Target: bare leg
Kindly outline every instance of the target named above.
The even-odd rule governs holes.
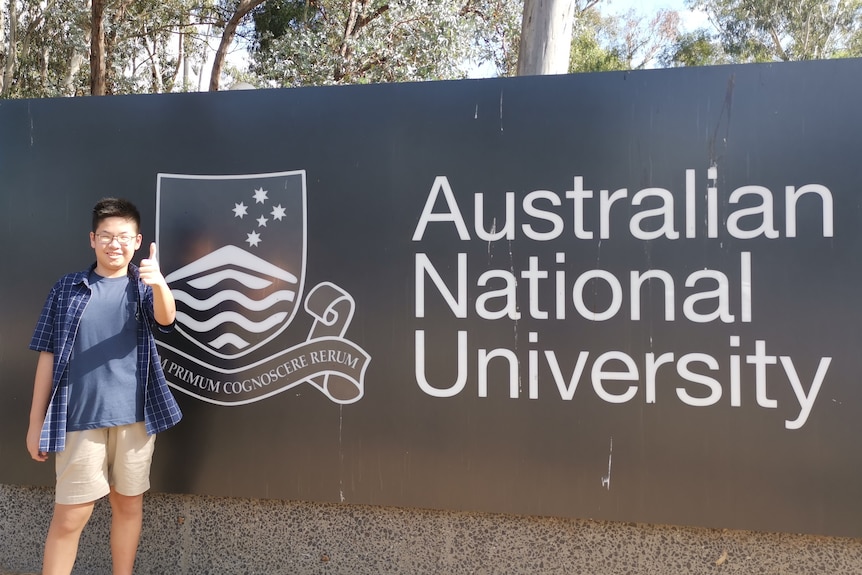
[[[112,510],[111,543],[113,570],[113,575],[132,575],[142,528],[143,506],[143,494],[135,496],[127,496],[119,494],[112,488],[109,497]]]
[[[94,501],[89,503],[69,505],[61,504],[55,504],[54,512],[47,536],[43,561],[43,575],[69,575],[74,565],[77,553],[80,536],[93,511]]]

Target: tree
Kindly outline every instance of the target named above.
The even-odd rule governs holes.
[[[517,71],[518,75],[554,74],[565,73],[568,69],[573,23],[576,4],[574,0],[525,0],[523,13],[522,28]]]
[[[0,97],[6,96],[11,91],[13,78],[17,63],[17,7],[15,1],[9,3],[9,15],[8,38],[5,43],[3,39],[7,37],[5,22],[2,10],[2,5],[0,5],[0,43],[3,49],[2,57],[2,75],[0,75]]]
[[[6,97],[30,97],[63,95],[62,90],[76,52],[87,53],[89,22],[89,7],[84,3],[67,0],[49,0],[45,2],[24,2],[20,0],[10,0],[6,3],[9,16],[5,30],[4,77],[2,95]]]
[[[612,20],[608,26],[612,29],[616,39],[609,44],[625,64],[625,68],[630,70],[646,68],[654,62],[663,48],[676,40],[679,34],[679,16],[676,11],[663,9],[650,16],[640,15],[632,10]]]
[[[221,73],[227,54],[228,49],[232,42],[241,21],[255,8],[265,2],[265,0],[240,0],[224,27],[220,42],[216,52],[210,78],[209,91],[218,91]],[[354,0],[351,4],[356,4]]]
[[[590,4],[576,14],[570,53],[568,69],[569,73],[620,70],[626,69],[626,63],[622,60],[621,55],[614,45],[616,41],[616,21],[613,17],[609,18],[604,17]]]
[[[258,84],[277,86],[307,84],[435,79],[464,77],[469,61],[491,61],[500,73],[510,73],[516,60],[521,0],[162,0],[0,0],[0,97],[46,97],[92,94],[148,93],[199,88],[207,53],[212,55],[211,40],[218,43],[211,77],[213,89],[224,81],[224,75]],[[225,56],[233,37],[248,42],[255,66],[248,73],[234,68]]]
[[[105,0],[91,0],[90,52],[90,91],[91,95],[104,95],[106,91],[105,62],[105,33],[104,24]]]
[[[465,6],[465,14],[473,14],[474,36],[477,47],[474,57],[477,61],[493,64],[498,76],[513,76],[516,74],[521,36],[524,0],[484,0],[480,2],[468,2]]]
[[[659,58],[661,65],[665,67],[694,66],[701,66],[730,63],[730,59],[724,52],[718,39],[707,29],[703,28],[681,34],[675,42],[665,48]]]
[[[736,61],[743,62],[753,61],[800,60],[827,58],[839,55],[860,55],[858,40],[862,22],[862,0],[686,0],[687,7],[705,10],[717,31],[724,51]]]
[[[89,2],[78,0],[0,0],[2,19],[0,27],[0,97],[40,97],[173,91],[191,88],[190,74],[200,76],[210,39],[222,31],[217,19],[216,0],[93,0]]]
[[[511,60],[512,32],[521,8],[517,0],[269,0],[254,11],[254,38],[251,70],[268,86],[287,86],[462,78],[466,73],[464,62],[492,57],[497,66],[507,66]]]
[[[594,8],[588,6],[576,17],[575,30],[572,42],[569,72],[585,72],[615,70],[629,70],[646,68],[657,62],[660,54],[676,41],[679,35],[679,14],[671,10],[661,10],[650,16],[640,14],[632,10],[620,15],[603,16]]]
[[[111,0],[106,11],[106,69],[108,93],[153,93],[191,89],[190,73],[201,76],[210,44],[220,29],[218,6],[215,0]]]

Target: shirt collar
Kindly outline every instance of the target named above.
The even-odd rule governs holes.
[[[93,262],[88,269],[76,273],[73,281],[73,285],[83,285],[89,288],[90,287],[89,278],[90,274],[95,270],[97,263]],[[132,279],[137,280],[139,277],[138,267],[130,262],[127,272],[127,276]]]

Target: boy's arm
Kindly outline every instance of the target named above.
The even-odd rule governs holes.
[[[29,426],[26,439],[26,445],[31,457],[37,461],[45,461],[49,458],[47,454],[39,450],[41,431],[44,424],[52,388],[54,353],[44,351],[39,354],[34,381],[33,397],[31,406]]]
[[[163,326],[169,326],[174,323],[176,315],[176,310],[175,301],[171,291],[166,283],[163,280],[162,284],[156,285],[151,285],[153,292],[153,308],[155,321]]]
[[[149,258],[142,260],[139,269],[139,275],[142,281],[151,287],[153,292],[153,314],[157,323],[163,326],[169,326],[174,323],[176,315],[176,307],[174,298],[160,270],[156,255],[156,244],[151,242]]]

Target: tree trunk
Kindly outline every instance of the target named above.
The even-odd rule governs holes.
[[[154,37],[152,41],[153,43],[152,50],[150,50],[149,40],[146,37],[142,40],[149,57],[151,78],[152,79],[151,88],[152,93],[160,94],[164,92],[164,87],[162,77],[162,72],[158,52],[157,40]]]
[[[2,0],[0,0],[0,61],[5,62],[5,54],[8,52],[6,44],[6,37],[4,9]],[[5,74],[0,74],[0,97],[3,93],[5,84]]]
[[[2,89],[0,89],[0,96],[4,97],[11,93],[13,79],[16,71],[17,63],[17,34],[18,22],[16,2],[14,0],[9,3],[9,18],[8,41],[4,71],[2,81]]]
[[[573,27],[575,0],[525,0],[522,24],[522,30],[517,69],[517,76],[568,73]]]
[[[345,77],[350,54],[350,50],[349,45],[352,38],[358,17],[358,0],[351,0],[348,17],[339,50],[339,58],[334,71],[334,79],[337,83]]]
[[[211,73],[209,88],[210,91],[218,91],[221,71],[222,71],[228,50],[233,39],[240,21],[252,10],[257,6],[263,3],[266,0],[241,0],[237,8],[225,26],[215,57]]]
[[[105,95],[106,91],[105,43],[104,14],[106,0],[92,0],[91,21],[90,54],[90,91],[91,95]]]
[[[350,45],[359,35],[362,29],[379,17],[388,12],[390,8],[389,4],[380,5],[370,14],[360,17],[358,12],[366,10],[369,0],[351,0],[348,17],[339,49],[339,59],[335,65],[333,79],[337,82],[344,80],[351,73],[350,68],[352,56],[352,50]],[[357,70],[361,74],[365,70]],[[365,66],[370,67],[370,63]]]
[[[76,89],[74,80],[84,61],[84,56],[76,50],[72,55],[68,67],[67,73],[64,79],[63,88],[64,94],[68,96],[76,96]]]
[[[179,59],[178,63],[177,76],[180,72],[180,64],[182,73],[182,92],[189,92],[190,63],[188,55],[186,51],[186,44],[189,42],[187,14],[183,13],[181,17],[181,22],[178,46]]]
[[[197,86],[196,91],[202,91],[202,84],[203,76],[202,72],[204,65],[208,58],[208,53],[209,43],[205,41],[202,46],[200,55],[199,56],[200,68],[196,71],[197,81]],[[212,36],[213,24],[208,24],[205,35],[208,38]]]
[[[50,62],[50,48],[46,46],[43,48],[41,56],[40,79],[40,89],[44,91],[46,89],[48,81],[48,70]]]

